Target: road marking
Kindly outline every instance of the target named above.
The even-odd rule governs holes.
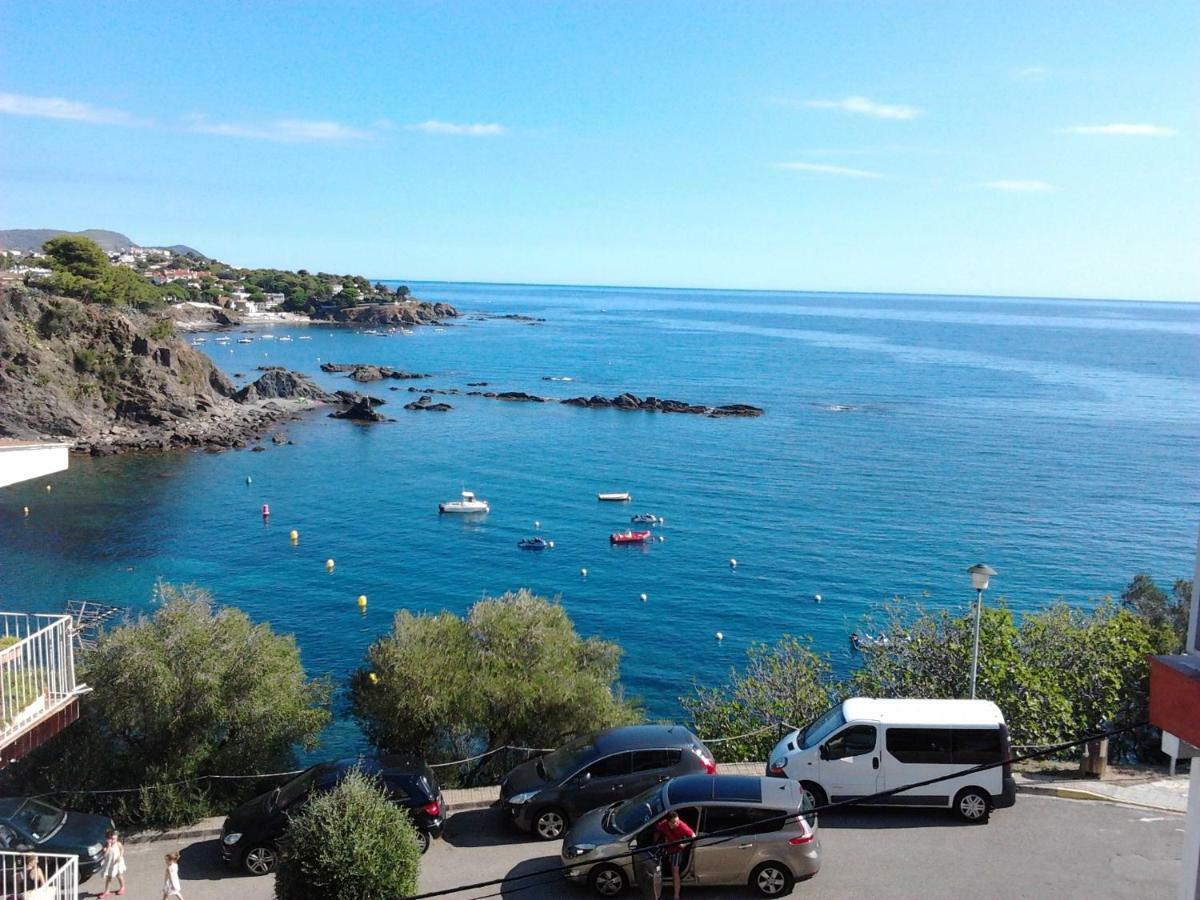
[[[1140,822],[1151,822],[1162,821],[1166,820],[1166,817],[1160,817],[1142,817],[1137,820]]]

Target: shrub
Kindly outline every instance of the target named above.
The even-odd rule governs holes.
[[[316,795],[291,819],[283,842],[275,883],[275,896],[281,900],[370,900],[414,895],[418,890],[420,855],[416,832],[406,812],[389,801],[378,785],[360,772],[351,772],[331,791]]]

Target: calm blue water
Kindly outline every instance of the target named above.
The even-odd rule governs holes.
[[[296,636],[309,671],[345,675],[399,609],[463,611],[480,596],[523,586],[561,598],[582,633],[616,640],[624,647],[623,684],[656,715],[674,716],[692,680],[711,684],[740,662],[748,642],[808,633],[843,666],[847,636],[873,605],[897,595],[933,607],[971,602],[966,566],[983,559],[1000,571],[988,598],[1003,596],[1018,610],[1116,592],[1138,570],[1167,582],[1190,574],[1200,513],[1200,307],[1194,305],[1010,299],[438,284],[413,284],[417,296],[475,310],[544,316],[544,326],[492,320],[386,338],[321,327],[271,328],[312,340],[204,346],[230,374],[276,363],[309,372],[328,388],[355,386],[318,370],[319,361],[372,362],[437,374],[419,387],[464,387],[468,381],[556,396],[630,391],[705,403],[749,402],[767,408],[760,420],[720,420],[454,398],[450,414],[406,413],[408,382],[375,384],[397,422],[365,428],[314,414],[284,427],[296,444],[257,454],[185,452],[136,458],[74,459],[47,494],[43,483],[8,488],[0,498],[0,606],[44,611],[81,596],[145,608],[157,578],[207,585],[222,599]],[[608,547],[607,535],[641,510],[666,515],[665,541],[643,549]],[[492,513],[481,521],[438,516],[437,505],[465,487],[492,501]],[[556,548],[540,555],[516,549],[537,519]],[[331,728],[327,750],[350,750],[360,738],[345,719]],[[629,506],[597,503],[595,492],[631,490]],[[258,511],[265,501],[274,513],[265,528]],[[365,616],[354,605],[359,593],[370,597]]]

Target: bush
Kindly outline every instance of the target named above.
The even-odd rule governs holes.
[[[746,650],[747,664],[743,671],[731,670],[726,684],[715,688],[696,686],[693,696],[680,698],[700,737],[736,736],[785,723],[802,727],[840,699],[840,689],[832,678],[829,661],[811,650],[812,641],[786,636],[773,645],[753,644]],[[781,736],[780,730],[773,729],[763,733],[736,740],[709,745],[719,761],[765,760]]]
[[[106,812],[126,825],[175,825],[190,822],[234,799],[263,790],[257,781],[196,782],[168,789],[156,785],[210,775],[270,772],[291,767],[296,745],[312,748],[328,720],[329,684],[306,678],[293,637],[274,634],[267,624],[254,625],[239,609],[216,607],[205,590],[159,585],[161,605],[154,614],[102,635],[97,648],[78,659],[79,677],[94,689],[82,702],[82,720],[17,764],[2,771],[4,781],[28,792],[62,792],[83,809]],[[142,791],[108,795],[72,794],[89,790],[121,788],[143,785]]]
[[[173,322],[168,318],[162,318],[155,322],[148,330],[148,335],[151,339],[160,340],[165,340],[172,337],[175,332]]]
[[[434,615],[397,613],[391,633],[377,640],[368,651],[366,665],[350,676],[350,705],[371,743],[385,752],[410,752],[434,761],[466,757],[511,745],[552,748],[573,735],[639,720],[638,710],[620,695],[618,685],[620,649],[612,642],[580,638],[561,605],[523,590],[476,602],[465,619],[445,612]],[[484,760],[459,774],[468,784],[502,767],[502,762]],[[455,773],[444,770],[452,783]]]
[[[316,795],[291,819],[282,846],[275,884],[275,897],[285,900],[370,900],[414,895],[418,890],[420,855],[416,832],[406,812],[389,801],[378,785],[359,771],[349,773],[334,790]]]

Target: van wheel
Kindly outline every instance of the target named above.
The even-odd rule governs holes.
[[[534,832],[542,840],[555,840],[562,838],[567,826],[566,814],[556,807],[547,807],[539,811],[534,821]]]
[[[955,799],[955,811],[961,820],[973,824],[982,824],[987,822],[989,817],[991,804],[990,797],[979,788],[966,788],[959,792]]]
[[[624,891],[626,879],[623,871],[617,866],[610,864],[595,867],[589,874],[589,882],[593,890],[597,895],[607,897],[615,896]]]
[[[248,874],[256,876],[266,875],[274,870],[278,862],[278,852],[274,846],[263,844],[251,846],[246,852],[243,858],[243,867]]]
[[[807,781],[801,781],[800,786],[803,791],[808,794],[814,805],[818,807],[824,806],[828,801],[827,796],[823,789],[815,782]]]
[[[788,895],[792,892],[795,882],[790,870],[783,864],[775,862],[768,862],[760,865],[754,869],[750,876],[749,885],[759,896],[770,897],[776,897]]]

